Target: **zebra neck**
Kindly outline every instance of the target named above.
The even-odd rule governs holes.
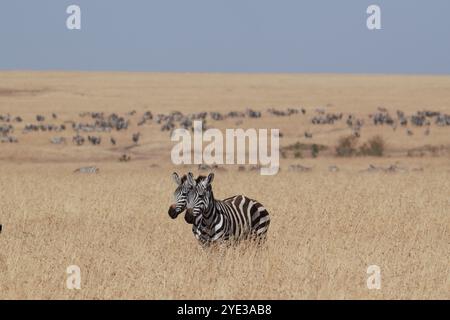
[[[211,192],[211,199],[209,207],[202,213],[203,219],[206,225],[209,225],[214,224],[215,221],[219,213],[219,211],[217,208],[217,200],[215,200],[213,195]]]

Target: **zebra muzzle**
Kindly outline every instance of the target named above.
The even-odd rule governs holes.
[[[193,213],[193,210],[192,209],[188,209],[187,211],[186,209],[185,217],[185,221],[189,224],[193,224],[195,220]]]
[[[168,212],[169,216],[173,219],[178,218],[176,217],[180,214],[179,213],[176,209],[176,206],[175,205],[171,205],[169,208]]]

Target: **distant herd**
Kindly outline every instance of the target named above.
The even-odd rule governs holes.
[[[93,145],[101,145],[104,141],[95,133],[110,133],[114,131],[127,131],[132,120],[131,117],[136,115],[137,111],[131,111],[122,116],[116,113],[106,114],[102,112],[84,112],[79,114],[80,121],[68,120],[55,124],[58,120],[58,115],[53,112],[49,118],[43,115],[36,115],[34,123],[27,123],[23,125],[22,134],[28,134],[34,132],[50,132],[59,133],[71,129],[74,133],[71,140],[74,145],[79,146],[89,143]],[[159,125],[161,131],[167,131],[171,133],[175,128],[181,128],[193,130],[193,120],[203,121],[203,129],[207,128],[206,120],[219,121],[230,119],[237,119],[236,124],[241,124],[243,118],[252,118],[257,119],[263,117],[263,112],[248,108],[244,111],[230,111],[226,113],[214,112],[201,112],[186,114],[176,111],[165,114],[153,115],[152,111],[146,111],[135,121],[138,127],[153,123]],[[407,135],[412,135],[412,131],[406,126],[426,127],[425,135],[430,133],[430,127],[433,123],[438,126],[450,126],[450,115],[439,112],[426,110],[419,111],[407,117],[403,111],[397,110],[393,117],[386,108],[378,108],[377,112],[369,115],[370,121],[375,125],[390,125],[394,130],[400,127],[405,127]],[[352,114],[348,114],[327,112],[327,108],[316,108],[309,122],[313,125],[333,124],[344,120],[354,135],[359,136],[361,130],[365,123],[365,119],[356,117]],[[4,143],[18,143],[19,139],[15,134],[16,130],[15,125],[25,121],[21,116],[0,115],[0,141]],[[279,117],[288,117],[296,115],[306,115],[307,111],[303,108],[288,108],[284,110],[270,108],[265,111],[269,115]],[[67,142],[65,137],[55,136],[50,139],[51,144],[63,144]],[[134,132],[130,137],[130,142],[137,144],[141,136],[141,132]],[[110,145],[116,145],[117,141],[112,135],[109,139]],[[312,133],[304,131],[305,138],[312,138]]]

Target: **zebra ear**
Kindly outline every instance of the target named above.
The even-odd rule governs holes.
[[[180,185],[181,183],[181,179],[180,179],[178,174],[175,172],[172,174],[172,177],[174,181],[177,185]]]
[[[205,181],[205,185],[209,185],[213,182],[214,178],[214,173],[210,173]]]
[[[188,182],[191,186],[195,186],[196,184],[193,174],[190,171],[187,176],[187,180]]]

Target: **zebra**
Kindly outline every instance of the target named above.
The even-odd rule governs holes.
[[[90,136],[89,134],[88,139],[88,141],[92,143],[90,144],[96,145],[100,145],[101,143],[101,138],[100,136],[96,137],[98,136]]]
[[[72,142],[78,146],[80,146],[84,144],[85,140],[86,139],[82,136],[80,136],[77,132],[77,135],[73,137]]]
[[[51,143],[54,144],[64,144],[66,143],[66,139],[63,137],[52,137],[50,140]]]
[[[194,220],[192,230],[195,236],[202,246],[207,246],[224,241],[229,241],[233,243],[237,243],[246,239],[253,239],[261,243],[266,239],[266,235],[270,224],[270,219],[269,214],[262,204],[257,201],[242,195],[238,195],[222,200],[216,200],[214,197],[211,184],[214,179],[214,173],[210,173],[207,177],[200,177],[194,180],[192,173],[188,173],[187,178],[188,184],[194,187],[188,192],[186,220]]]
[[[94,166],[93,166],[91,167],[82,167],[75,170],[74,173],[85,173],[89,174],[98,173],[100,169]]]

